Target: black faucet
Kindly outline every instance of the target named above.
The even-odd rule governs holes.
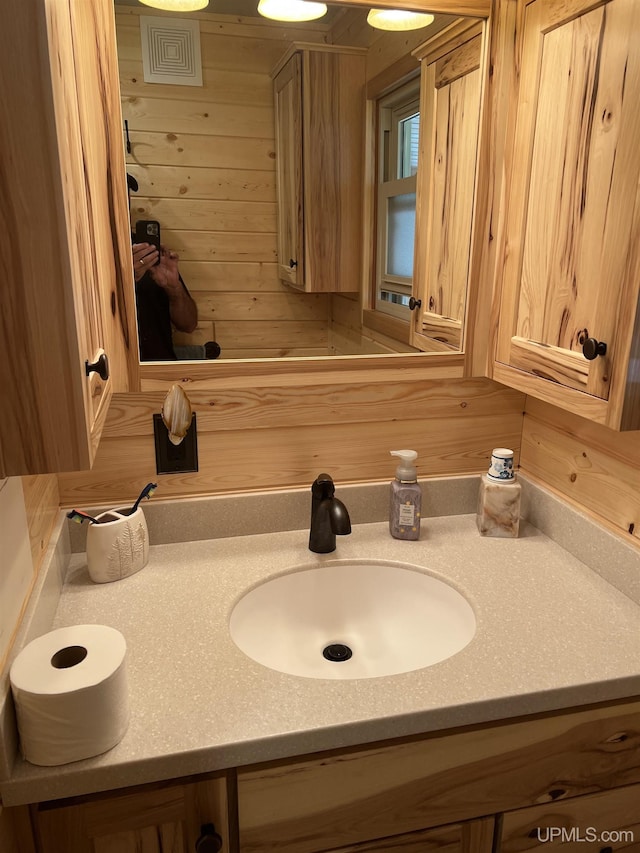
[[[335,492],[335,486],[330,475],[323,473],[318,476],[311,487],[312,497],[309,549],[316,553],[328,553],[336,550],[336,534],[342,535],[351,534],[351,525],[348,511],[342,502],[334,496]]]

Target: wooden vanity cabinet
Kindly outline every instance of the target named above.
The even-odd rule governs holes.
[[[126,853],[143,850],[149,853],[193,851],[204,825],[213,824],[223,840],[222,853],[375,853],[424,853],[431,850],[452,853],[505,853],[538,848],[537,826],[595,827],[601,830],[635,830],[640,818],[640,701],[630,701],[447,731],[429,735],[257,765],[230,771],[32,806],[31,816],[38,853]],[[614,849],[639,850],[638,844]],[[580,845],[579,850],[602,850]]]
[[[274,72],[278,214],[278,267],[280,279],[298,290],[316,293],[358,291],[361,283],[362,241],[363,169],[366,49],[304,44],[295,43]]]
[[[596,853],[620,851],[640,851],[640,785],[633,785],[596,794],[578,797],[562,802],[548,803],[508,813],[503,816],[496,853],[523,853],[534,850],[557,851],[564,853]]]
[[[421,60],[421,124],[416,211],[416,237],[413,296],[420,304],[412,311],[411,344],[424,351],[460,351],[463,346],[462,332],[470,274],[472,228],[476,194],[477,161],[482,89],[482,22],[462,22],[455,24],[413,53]]]
[[[219,777],[196,782],[174,783],[137,790],[80,798],[65,805],[43,804],[33,809],[32,818],[39,853],[150,853],[192,853],[202,835],[212,834],[214,828],[221,841],[220,853],[230,853],[230,842],[226,777]],[[201,848],[209,853],[215,846]]]
[[[333,849],[330,853],[492,853],[494,833],[494,817],[449,825],[390,837]]]
[[[112,392],[128,390],[138,366],[128,210],[113,7],[108,0],[9,0],[3,6],[3,49],[0,53],[0,85],[3,113],[0,136],[3,163],[0,201],[3,247],[0,257],[3,303],[0,342],[0,393],[3,413],[0,422],[0,476],[79,470],[91,467]],[[86,363],[94,363],[104,351],[109,361],[109,378],[86,372]]]
[[[640,175],[640,8],[636,0],[523,0],[520,5],[523,33],[510,183],[505,211],[505,244],[498,338],[493,377],[499,381],[579,415],[617,429],[640,429],[640,398],[637,369],[640,346],[640,230],[640,197],[637,192]]]
[[[440,831],[452,834],[451,851],[482,851],[487,836],[492,834],[494,815],[543,803],[552,815],[552,808],[571,809],[575,797],[640,781],[638,734],[640,727],[640,702],[575,711],[471,728],[362,749],[315,756],[295,762],[282,762],[237,771],[240,853],[264,853],[275,850],[285,853],[319,853],[331,850],[411,850],[426,831],[425,839],[437,839]],[[591,817],[607,820],[608,801],[603,797],[601,814],[596,809]]]

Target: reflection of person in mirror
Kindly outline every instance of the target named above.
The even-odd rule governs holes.
[[[172,324],[178,331],[193,332],[197,324],[197,308],[178,270],[178,255],[162,246],[159,254],[155,246],[145,243],[133,243],[132,248],[135,283],[139,341],[141,361],[177,360],[172,343]]]

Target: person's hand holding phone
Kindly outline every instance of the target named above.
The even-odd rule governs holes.
[[[152,277],[156,284],[164,290],[170,295],[172,291],[180,293],[183,289],[180,280],[178,268],[179,255],[176,252],[168,250],[161,245],[160,262],[150,270]]]
[[[155,246],[148,243],[132,243],[133,264],[135,281],[138,282],[158,261],[159,257],[159,253]]]

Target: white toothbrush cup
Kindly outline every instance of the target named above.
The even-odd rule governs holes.
[[[87,533],[86,553],[89,574],[92,581],[96,583],[104,583],[123,579],[139,571],[147,564],[149,556],[149,545],[147,524],[142,510],[139,506],[134,513],[127,515],[130,509],[125,508],[109,511],[96,516],[97,523],[90,524]]]

